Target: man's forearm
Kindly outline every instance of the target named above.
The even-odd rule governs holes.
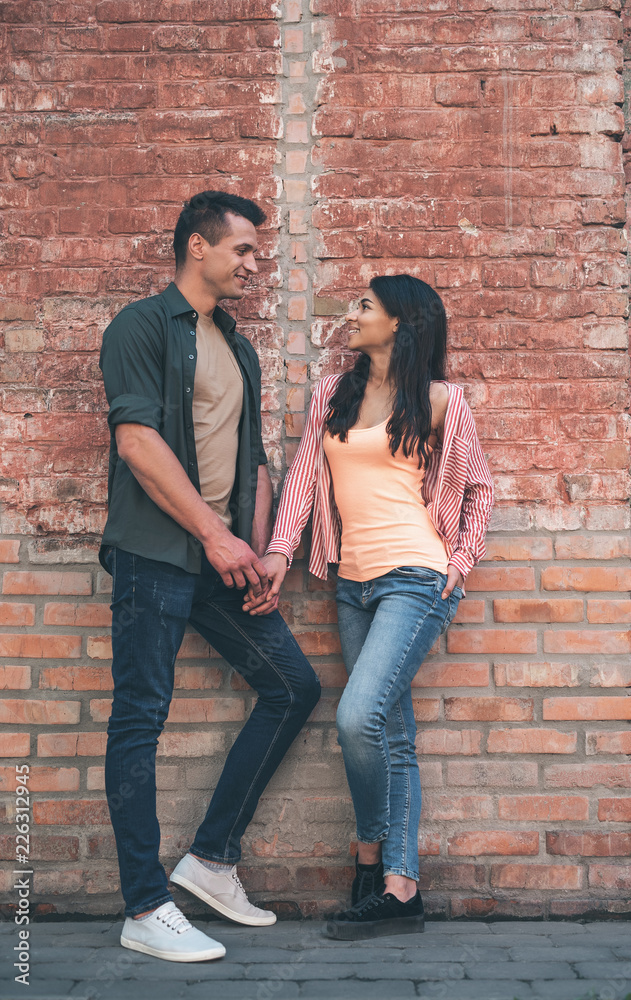
[[[271,537],[273,523],[272,518],[273,494],[272,485],[266,465],[259,465],[258,470],[257,490],[252,530],[252,548],[260,557],[264,554]]]
[[[116,437],[119,454],[150,498],[164,511],[175,520],[187,531],[203,543],[217,534],[227,530],[221,520],[208,506],[194,487],[176,456],[156,430],[139,424],[126,424],[117,426]]]

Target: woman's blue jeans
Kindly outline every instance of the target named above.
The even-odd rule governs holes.
[[[416,729],[410,685],[427,653],[455,615],[462,593],[457,587],[445,601],[441,598],[448,576],[420,567],[399,567],[378,578],[361,583],[338,578],[336,598],[342,651],[349,678],[337,711],[338,740],[342,749],[347,777],[356,814],[358,840],[367,843],[382,842],[383,875],[399,875],[418,880],[418,832],[421,809],[421,784],[415,748]]]
[[[155,760],[157,743],[167,716],[173,692],[175,659],[188,621],[241,674],[258,694],[257,702],[229,752],[206,814],[190,848],[198,857],[233,865],[240,859],[240,841],[266,785],[317,702],[321,691],[318,679],[278,611],[264,616],[251,616],[241,610],[244,591],[227,588],[205,557],[199,577],[176,567],[112,548],[106,557],[113,576],[112,625],[114,697],[108,731],[105,772],[107,798],[116,841],[126,914],[131,917],[170,900],[165,871],[159,859],[160,830],[156,816]]]

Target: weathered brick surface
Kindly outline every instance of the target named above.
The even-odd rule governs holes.
[[[625,175],[631,177],[631,139],[622,140],[623,29],[631,37],[631,17],[612,0],[574,4],[464,0],[457,6],[380,0],[294,0],[196,4],[88,0],[74,5],[5,4],[0,142],[3,146],[0,431],[2,435],[0,657],[2,782],[11,789],[12,762],[31,761],[37,901],[58,911],[115,912],[120,908],[113,842],[103,796],[103,759],[110,693],[109,580],[95,561],[105,510],[107,431],[97,364],[101,330],[125,302],[161,289],[171,275],[170,232],[183,199],[203,187],[225,188],[259,199],[270,216],[262,241],[260,281],[235,312],[262,357],[264,437],[276,486],[296,451],[314,381],[347,363],[343,314],[374,273],[409,271],[439,288],[449,315],[450,377],[464,385],[498,488],[486,560],[471,573],[458,615],[413,681],[420,767],[425,791],[419,849],[428,909],[448,915],[566,915],[625,910],[629,883],[621,858],[628,854],[631,682],[627,395],[628,366]],[[257,899],[297,902],[302,914],[317,915],[343,901],[355,831],[335,725],[335,706],[344,681],[332,588],[307,576],[303,548],[285,583],[283,611],[326,688],[321,703],[261,802],[244,844],[245,880]],[[226,752],[252,706],[253,693],[198,636],[187,634],[178,658],[174,700],[158,752],[159,804],[167,866],[185,849],[208,801]],[[0,810],[12,822],[12,794],[3,791]],[[10,857],[11,825],[0,847]]]

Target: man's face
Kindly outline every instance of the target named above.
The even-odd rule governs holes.
[[[230,228],[218,244],[211,246],[205,241],[202,265],[203,280],[217,300],[226,299],[239,299],[243,297],[247,283],[254,274],[259,273],[254,254],[258,247],[256,229],[250,221],[240,216],[226,212],[225,220]]]

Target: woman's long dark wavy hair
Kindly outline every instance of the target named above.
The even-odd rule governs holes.
[[[427,443],[431,430],[430,382],[445,379],[446,347],[446,314],[441,298],[433,288],[423,281],[405,274],[390,276],[377,276],[370,281],[370,287],[389,316],[399,320],[389,366],[389,377],[395,388],[395,398],[392,413],[386,428],[390,441],[390,449],[393,456],[401,446],[405,458],[417,452],[420,466],[430,458]],[[346,442],[348,431],[357,421],[370,370],[370,356],[361,353],[354,367],[343,375],[331,399],[325,423],[330,434]]]

